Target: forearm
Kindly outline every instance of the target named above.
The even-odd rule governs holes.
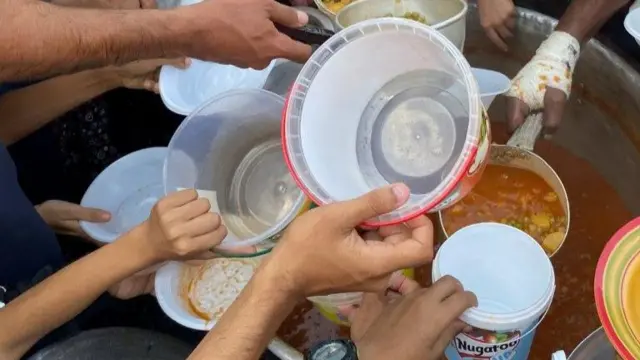
[[[89,70],[69,75],[65,75],[46,80],[27,87],[10,92],[0,97],[0,113],[3,117],[0,121],[0,142],[9,145],[25,137],[58,117],[93,98],[119,86],[117,79],[106,70],[100,69],[98,70]]]
[[[111,286],[132,274],[150,265],[154,260],[144,258],[147,251],[138,240],[138,228],[123,237],[116,242],[100,249],[68,266],[13,301],[0,311],[0,359],[19,359],[36,342],[45,335],[74,317],[87,307]]]
[[[628,3],[628,0],[573,0],[563,15],[558,24],[555,30],[566,32],[570,34],[583,44],[596,34],[599,30],[613,14]]]
[[[38,0],[0,0],[0,22],[3,31],[0,31],[0,82],[40,77],[61,73],[67,73],[82,68],[95,68],[110,64],[122,64],[135,60],[156,58],[182,57],[182,47],[189,38],[187,20],[175,15],[182,10],[115,10],[70,8],[52,5]]]
[[[274,336],[277,330],[296,304],[296,298],[291,292],[279,287],[282,282],[267,271],[259,271],[214,327],[191,355],[188,360],[220,360],[224,359],[233,360],[253,360],[258,359]]]

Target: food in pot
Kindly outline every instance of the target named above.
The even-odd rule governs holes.
[[[208,261],[197,267],[186,266],[182,277],[185,301],[193,314],[207,321],[217,321],[236,298],[250,279],[258,265],[258,261],[254,259],[239,259],[218,258]]]
[[[565,237],[567,226],[567,218],[558,195],[544,179],[532,171],[508,166],[488,164],[482,177],[478,183],[469,194],[458,203],[442,212],[442,218],[445,230],[450,235],[461,228],[475,223],[486,222],[500,222],[517,228],[526,232],[539,242],[548,254],[552,254],[558,249]]]
[[[408,11],[410,12],[406,12],[401,16],[395,16],[392,14],[387,14],[382,17],[392,17],[403,18],[419,22],[428,25],[426,19],[427,18],[418,12],[412,11]]]
[[[338,12],[344,7],[348,5],[355,0],[322,0],[322,3],[327,9],[328,10],[335,15]]]

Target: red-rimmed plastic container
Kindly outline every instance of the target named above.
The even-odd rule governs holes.
[[[355,198],[371,190],[391,183],[402,182],[408,185],[412,193],[408,202],[397,210],[370,220],[365,226],[378,226],[402,222],[426,212],[438,211],[454,203],[465,195],[478,180],[486,162],[490,141],[488,120],[481,104],[478,87],[468,63],[458,49],[441,34],[429,27],[409,20],[393,18],[382,18],[364,21],[340,31],[318,49],[304,66],[293,85],[285,106],[282,123],[283,153],[293,177],[309,198],[319,205]]]

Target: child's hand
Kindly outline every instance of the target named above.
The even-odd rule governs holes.
[[[158,201],[154,207],[148,220],[141,225],[144,239],[154,254],[155,261],[201,259],[207,259],[215,257],[212,249],[221,243],[227,234],[227,228],[222,224],[221,217],[217,214],[210,211],[210,204],[207,199],[199,198],[197,192],[192,189],[186,189],[169,195]]]

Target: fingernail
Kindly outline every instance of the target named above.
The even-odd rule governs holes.
[[[100,215],[100,217],[101,219],[106,221],[110,220],[111,216],[112,215],[108,212],[102,212]]]
[[[397,183],[399,184],[393,184],[391,187],[392,191],[396,197],[396,201],[397,205],[401,205],[405,203],[407,200],[409,196],[409,190],[407,186],[401,183]]]
[[[309,20],[308,15],[308,14],[302,11],[297,11],[298,19],[300,27],[301,26],[303,26],[307,24]]]
[[[466,326],[463,330],[463,332],[468,333],[472,331],[473,331],[473,327],[471,326]]]

